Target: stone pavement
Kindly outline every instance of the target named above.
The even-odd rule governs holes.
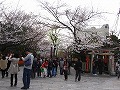
[[[88,74],[84,74],[83,73],[82,78],[80,82],[75,82],[74,77],[75,77],[74,74],[75,72],[73,68],[71,71],[72,72],[70,76],[69,74],[68,81],[64,81],[64,77],[63,75],[59,75],[59,72],[58,75],[55,77],[50,78],[46,77],[48,78],[44,78],[36,77],[35,79],[31,79],[31,84],[30,89],[27,90],[120,90],[120,80],[116,79],[118,78],[114,76],[105,75],[99,76],[100,75],[95,76]],[[8,77],[3,78],[5,79],[0,78],[0,90],[21,90],[22,85],[23,87],[22,78],[22,73],[23,67],[20,67],[20,72],[18,74],[18,85],[15,87],[10,87],[10,78]]]

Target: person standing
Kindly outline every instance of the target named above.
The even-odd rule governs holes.
[[[65,81],[69,80],[68,79],[68,63],[67,59],[64,58],[64,62],[63,66],[64,74]]]
[[[40,68],[42,64],[42,60],[41,62],[40,59],[37,59],[37,69],[36,73],[37,71],[37,76],[40,77],[41,77],[41,69]]]
[[[7,59],[8,61],[6,71],[6,77],[8,77],[8,70],[10,66],[11,62],[12,61],[8,60],[11,54],[13,53],[11,52],[9,52],[6,57],[6,61]]]
[[[77,78],[79,82],[81,79],[82,66],[82,61],[79,59],[77,59],[76,64],[75,62],[74,68],[76,72],[75,77],[75,83],[77,80]]]
[[[71,69],[71,63],[72,65],[71,60],[69,57],[68,62],[68,75],[72,74],[71,73],[70,71]]]
[[[63,75],[63,67],[64,61],[62,57],[59,62],[60,74],[61,75]]]
[[[17,84],[17,74],[19,71],[18,60],[19,62],[19,55],[17,54],[11,54],[8,60],[11,61],[10,68],[9,66],[8,72],[9,72],[11,76],[10,79],[10,84],[12,88],[13,84],[13,75],[15,78],[14,86],[18,85]]]
[[[27,56],[24,58],[22,56],[22,59],[24,62],[23,77],[23,84],[24,86],[20,89],[28,89],[30,87],[30,83],[31,71],[34,57],[32,53],[31,53],[29,49],[27,50],[26,51]]]
[[[3,54],[0,59],[0,67],[2,74],[2,78],[4,78],[7,66],[8,60],[6,60],[6,58]]]
[[[53,63],[52,68],[52,76],[54,76],[54,78],[57,74],[57,70],[56,70],[58,66],[57,59],[54,59],[52,63]]]
[[[102,75],[103,71],[103,65],[104,67],[103,63],[102,58],[99,58],[98,61],[98,66],[99,74]]]
[[[93,70],[92,71],[93,75],[97,75],[97,68],[98,64],[97,66],[97,60],[94,59],[92,63],[93,67]]]
[[[34,60],[33,61],[31,74],[31,78],[35,78],[36,77],[37,67],[37,58],[34,54]]]
[[[53,63],[51,59],[49,59],[48,63],[48,67],[47,71],[48,71],[47,77],[52,77],[52,71]]]
[[[117,72],[117,76],[119,80],[120,74],[120,64],[118,60],[118,63],[117,68],[118,66]]]
[[[45,71],[41,74],[44,76],[41,76],[45,78],[47,75],[48,62],[47,57],[44,62],[43,62],[41,67],[43,68],[41,69],[45,69],[42,71]]]
[[[56,74],[57,76],[58,66],[58,58],[55,58],[55,64],[56,70]]]

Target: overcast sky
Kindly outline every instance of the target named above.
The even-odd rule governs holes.
[[[101,25],[105,24],[109,24],[110,28],[111,29],[112,29],[114,24],[115,24],[115,21],[117,17],[117,13],[119,12],[120,4],[120,0],[61,0],[61,2],[63,2],[70,6],[70,8],[74,8],[78,6],[90,8],[92,7],[96,10],[105,12],[109,12],[110,14],[105,15],[106,19],[107,20],[103,20],[105,21],[99,19],[97,22],[97,24]],[[38,4],[37,0],[5,0],[5,3],[3,3],[7,6],[9,6],[13,8],[18,8],[19,10],[19,8],[26,11],[27,12],[32,12],[36,13],[36,14],[40,12],[40,9],[38,7],[39,4]],[[41,1],[45,1],[53,3],[54,1],[58,1],[56,0],[39,0]],[[0,0],[0,1],[4,1],[2,0]],[[120,24],[119,25],[120,27]]]

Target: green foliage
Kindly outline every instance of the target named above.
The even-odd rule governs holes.
[[[53,45],[58,44],[59,38],[58,39],[59,30],[58,29],[53,27],[50,31],[49,34],[50,39]]]
[[[114,58],[116,62],[117,62],[120,57],[120,53],[119,48],[116,48],[114,51]]]
[[[58,36],[59,32],[58,28],[54,28],[56,27],[54,26],[51,31],[50,33],[49,31],[49,36],[52,44],[53,46],[53,55],[54,57],[57,56],[57,52],[58,50],[57,49],[59,41],[59,40]]]
[[[119,41],[117,36],[113,35],[110,35],[110,37],[111,41],[116,42],[118,42]]]

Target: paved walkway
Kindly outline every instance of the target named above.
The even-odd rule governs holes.
[[[84,74],[83,73],[82,78],[80,82],[75,82],[74,77],[74,73],[75,73],[73,69],[70,71],[72,71],[71,75],[69,75],[68,81],[64,81],[64,79],[63,75],[59,75],[59,73],[56,77],[50,78],[42,78],[36,77],[35,79],[31,79],[31,85],[29,90],[120,90],[120,80],[119,80],[115,77],[107,75],[98,76],[94,76],[86,74]],[[3,79],[0,78],[0,90],[21,90],[22,85],[23,87],[22,78],[22,73],[23,67],[20,67],[20,71],[18,75],[18,83],[17,87],[10,87],[10,78],[8,77],[6,77]]]

